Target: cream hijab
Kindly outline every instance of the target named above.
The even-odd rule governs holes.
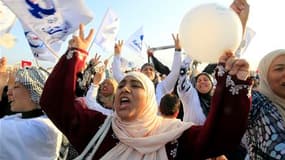
[[[120,141],[115,147],[105,154],[102,158],[104,160],[113,160],[111,159],[126,160],[142,159],[149,160],[163,160],[168,159],[165,148],[165,144],[172,141],[176,139],[187,129],[192,126],[192,123],[184,123],[177,119],[164,119],[157,115],[158,111],[158,107],[156,102],[154,86],[152,82],[143,74],[139,72],[130,72],[125,76],[132,76],[139,80],[142,83],[145,90],[145,94],[147,95],[147,104],[144,108],[141,118],[131,122],[123,121],[115,112],[112,121],[112,127],[115,134]],[[143,107],[142,105],[137,107]]]
[[[269,53],[265,56],[262,59],[259,64],[258,68],[260,79],[260,84],[258,88],[258,90],[272,101],[278,109],[284,121],[285,121],[285,99],[278,96],[274,93],[268,83],[268,78],[267,80],[268,72],[269,68],[273,60],[277,57],[281,55],[285,55],[285,49],[278,49],[280,50],[275,50]]]

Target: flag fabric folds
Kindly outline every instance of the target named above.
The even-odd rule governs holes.
[[[15,45],[16,39],[13,35],[9,34],[10,29],[11,29],[15,22],[16,18],[15,14],[4,4],[0,1],[0,45],[6,48],[11,48]]]
[[[23,27],[25,36],[28,43],[31,49],[33,56],[38,60],[53,62],[56,62],[57,58],[46,46],[42,40],[33,32],[29,30],[26,26],[22,25]],[[50,45],[54,52],[55,51],[59,51],[60,49],[61,43],[62,42],[58,41],[51,44]]]
[[[77,30],[80,23],[86,24],[90,22],[93,17],[91,12],[86,6],[83,0],[62,0],[58,1],[54,0],[36,0],[38,1],[30,0],[2,0],[17,16],[21,22],[24,27],[25,34],[32,49],[33,53],[37,59],[42,60],[46,60],[53,61],[42,54],[44,53],[48,54],[48,51],[56,56],[56,52],[58,52],[63,41],[65,41],[68,36]],[[41,44],[33,45],[28,39],[30,34],[34,36],[31,37],[38,37],[37,43],[40,43],[41,40]],[[39,46],[44,48],[38,49]],[[45,44],[45,47],[41,46]]]
[[[96,35],[94,41],[97,45],[105,51],[113,51],[114,46],[118,32],[120,23],[120,19],[118,15],[111,9],[109,8],[106,12],[104,17],[102,20],[100,27],[99,27]]]
[[[255,37],[256,33],[254,30],[248,27],[246,27],[245,35],[243,36],[243,40],[242,40],[240,45],[235,54],[236,54],[237,57],[241,57],[245,52],[253,38]]]
[[[137,53],[139,54],[139,56],[143,57],[142,54],[144,50],[144,33],[142,25],[138,30],[133,33],[126,42],[126,44],[125,45],[133,50]]]
[[[4,4],[0,1],[0,33],[5,33],[9,32],[10,28],[12,27],[15,22],[16,18],[16,15]]]

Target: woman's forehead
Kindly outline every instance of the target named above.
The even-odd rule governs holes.
[[[281,54],[283,55],[276,56],[272,61],[271,64],[285,64],[284,58],[285,60],[285,54]]]
[[[205,79],[205,78],[209,80],[210,80],[209,77],[203,74],[202,74],[200,75],[199,75],[197,79]]]
[[[102,83],[102,84],[106,83],[109,84],[113,84],[113,82],[109,79],[105,79]]]
[[[139,81],[140,83],[140,80],[136,77],[132,75],[128,75],[121,81]]]

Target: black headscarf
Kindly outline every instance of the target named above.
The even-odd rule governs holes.
[[[213,78],[210,74],[203,72],[199,74],[198,74],[195,79],[196,79],[196,81],[197,83],[197,78],[198,80],[199,76],[204,75],[208,77],[212,84],[212,88],[210,89],[208,93],[201,93],[197,90],[198,93],[201,106],[202,109],[206,117],[207,117],[208,114],[210,110],[211,101],[212,95],[211,95],[214,83],[213,85]]]

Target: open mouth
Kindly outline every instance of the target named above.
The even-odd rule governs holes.
[[[129,98],[127,97],[121,97],[120,100],[120,105],[126,104],[130,102]]]

